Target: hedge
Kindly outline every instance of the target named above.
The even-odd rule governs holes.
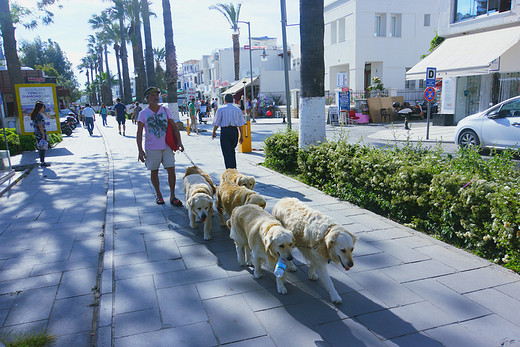
[[[348,201],[481,256],[520,273],[520,173],[514,160],[519,152],[507,151],[495,153],[489,158],[482,158],[478,148],[462,148],[454,155],[444,154],[440,147],[426,148],[420,143],[415,145],[409,142],[402,146],[392,146],[377,148],[361,144],[349,144],[345,138],[327,142],[302,150],[298,150],[298,134],[292,130],[275,134],[264,141],[265,160],[264,165],[280,172],[292,175],[300,180],[329,194]]]
[[[14,128],[6,128],[6,135],[8,142],[10,154],[11,156],[15,155],[20,154],[25,151],[32,151],[36,150],[36,144],[35,139],[33,135],[19,135],[16,133]],[[49,144],[51,147],[58,143],[62,141],[62,134],[49,134]],[[0,129],[0,150],[6,150],[6,145],[3,131],[4,130]]]

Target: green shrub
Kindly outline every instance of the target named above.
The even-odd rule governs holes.
[[[427,233],[493,261],[520,272],[520,173],[512,157],[518,157],[518,152],[503,151],[485,159],[480,156],[477,149],[461,149],[456,155],[444,154],[440,147],[428,149],[407,142],[403,147],[375,148],[360,144],[350,144],[344,139],[324,143],[298,151],[298,135],[292,131],[273,135],[265,141],[266,154],[265,165],[281,172],[295,175],[302,181],[332,195],[391,218],[416,229]]]
[[[13,128],[6,128],[6,135],[8,142],[10,153],[10,155],[15,155],[20,154],[25,151],[32,151],[36,150],[36,143],[34,135],[18,135]],[[62,141],[62,134],[49,134],[49,144],[51,147]],[[6,146],[3,131],[0,131],[0,150],[5,150]]]

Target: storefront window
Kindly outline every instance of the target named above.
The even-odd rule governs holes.
[[[511,10],[511,0],[456,0],[456,5],[455,9],[454,22],[464,21],[478,16],[489,14],[496,12],[502,12]]]
[[[520,73],[500,73],[500,82],[499,103],[510,98],[520,95]]]

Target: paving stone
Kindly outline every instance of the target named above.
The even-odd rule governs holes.
[[[254,291],[242,293],[242,295],[248,303],[252,310],[256,312],[270,309],[282,306],[306,302],[319,298],[323,298],[328,299],[324,290],[322,290],[318,296],[315,292],[302,290],[302,287],[306,288],[301,282],[298,287],[286,285],[288,292],[285,296],[277,292],[276,284],[273,282],[271,287],[261,289]]]
[[[457,324],[453,324],[429,330],[424,332],[445,346],[470,346],[479,347],[500,346],[517,345],[520,341],[520,329],[506,320],[496,315],[490,315]]]
[[[8,312],[9,314],[9,309],[0,309],[0,327],[3,326],[4,322],[7,317]]]
[[[12,294],[2,294],[4,295],[0,295],[0,309],[10,309],[13,305],[16,298],[16,295]]]
[[[427,255],[436,260],[446,265],[459,271],[465,271],[489,266],[489,262],[462,250],[447,246],[435,245],[417,248],[417,251]]]
[[[234,347],[276,347],[273,340],[268,336],[261,336],[263,337],[259,337],[250,339],[246,339],[246,340],[234,343],[228,344],[225,346]]]
[[[405,238],[409,237],[410,233],[404,230],[404,228],[392,227],[390,228],[373,230],[375,229],[368,229],[361,233],[356,233],[357,236],[367,242],[371,242],[387,240]]]
[[[462,321],[479,317],[489,314],[491,312],[475,302],[452,290],[440,283],[435,279],[428,279],[419,281],[407,283],[405,286],[424,299],[438,307],[443,311],[454,317],[459,321]]]
[[[231,250],[215,253],[218,259],[218,262],[223,269],[227,271],[230,277],[236,276],[240,276],[252,273],[249,267],[240,265],[237,260],[236,250]]]
[[[146,242],[146,248],[148,256],[149,261],[166,260],[173,260],[182,259],[181,254],[179,248],[176,243],[174,239],[165,239],[167,240],[150,241]]]
[[[387,253],[404,263],[409,263],[423,261],[431,259],[431,257],[423,253],[417,251],[403,244],[400,239],[395,239],[391,240],[378,241],[370,243],[370,245]],[[356,254],[358,250],[358,246],[356,242]]]
[[[81,259],[88,257],[97,257],[101,249],[101,237],[97,237],[86,240],[76,241],[75,242],[70,254],[69,260]]]
[[[210,326],[207,322],[206,322],[166,329],[162,329],[157,331],[129,336],[115,339],[114,347],[135,347],[150,346],[159,347],[184,346],[188,347],[211,346],[218,345]]]
[[[397,347],[406,346],[436,347],[442,347],[443,345],[429,336],[423,333],[413,333],[400,337],[385,341],[387,346],[393,346]]]
[[[370,243],[366,242],[362,239],[358,239],[354,246],[354,257],[358,257],[368,255],[383,253],[382,249],[374,246]]]
[[[67,335],[57,336],[55,340],[52,345],[58,347],[82,346],[87,346],[91,344],[91,336],[90,331],[81,332],[81,333]]]
[[[141,225],[152,225],[159,224],[164,225],[165,221],[165,218],[163,212],[152,212],[148,213],[140,213],[140,216],[139,214]]]
[[[49,323],[49,330],[51,334],[60,335],[67,335],[73,333],[86,332],[84,331],[90,332],[92,328],[93,308],[94,299],[92,295],[85,295],[76,297],[63,299],[55,301]]]
[[[114,265],[116,268],[123,267],[128,265],[132,265],[146,263],[148,262],[148,258],[146,252],[142,251],[140,252],[124,254],[115,254],[113,255],[114,259]]]
[[[15,267],[30,267],[35,265],[42,264],[51,263],[59,261],[67,261],[70,255],[70,251],[59,251],[61,252],[45,253],[39,253],[36,255],[30,255],[7,259],[2,269],[7,269]]]
[[[23,291],[34,289],[56,286],[59,284],[61,277],[61,273],[53,273],[40,276],[31,277],[9,281],[0,282],[0,294],[8,294],[12,292]]]
[[[360,273],[353,273],[349,275],[364,288],[382,301],[389,307],[393,307],[423,301],[423,299],[404,286],[389,277],[379,270]]]
[[[234,295],[225,297],[207,300],[203,303],[213,330],[219,341],[222,344],[239,341],[250,338],[267,335],[264,329],[249,307],[245,299],[240,295]]]
[[[117,281],[116,283],[115,306],[115,314],[123,313],[141,310],[157,307],[157,299],[154,286],[154,282],[152,276],[143,276]],[[139,293],[138,297],[135,293]]]
[[[57,299],[60,299],[75,296],[83,295],[92,293],[92,289],[96,284],[97,268],[88,268],[86,269],[81,269],[65,272],[62,279],[58,293]]]
[[[506,294],[515,299],[519,301],[520,301],[520,281],[496,287],[495,288],[495,289]]]
[[[28,323],[20,324],[9,326],[6,325],[0,328],[0,336],[15,336],[32,332],[37,331],[41,331],[45,330],[48,322],[45,318],[44,320],[36,321]]]
[[[122,237],[116,236],[115,240],[114,249],[114,255],[128,254],[132,253],[145,252],[145,244],[142,235],[135,235],[133,236],[128,236]]]
[[[182,285],[213,280],[221,278],[227,278],[228,276],[227,272],[218,266],[215,265],[211,266],[170,272],[154,275],[156,286],[158,288],[164,288]]]
[[[501,273],[502,272],[497,271],[492,267],[487,267],[454,274],[452,275],[444,276],[438,279],[439,282],[455,290],[460,293],[466,293],[487,288],[490,288],[501,285],[516,282],[520,280],[520,277],[517,275]]]
[[[161,329],[161,320],[158,307],[153,309],[150,309],[120,314],[114,316],[114,334],[115,338],[139,334],[154,331]]]
[[[228,295],[232,295],[256,290],[267,287],[272,287],[274,284],[272,280],[264,278],[256,279],[250,274],[242,276],[238,276],[199,283],[196,285],[200,296],[204,300]]]
[[[326,345],[323,336],[318,333],[314,327],[306,325],[306,322],[301,320],[301,318],[294,315],[287,311],[285,307],[281,307],[257,312],[255,314],[258,319],[269,335],[273,340],[277,346],[315,346]]]
[[[350,319],[341,320],[332,322],[321,325],[316,328],[316,332],[320,334],[323,339],[331,346],[336,346],[340,347],[347,346],[384,346],[384,343],[379,340],[373,333],[357,321]]]
[[[218,260],[216,256],[204,245],[197,245],[191,246],[180,247],[182,258],[185,264],[188,269],[192,268],[203,267],[212,266],[210,265],[218,264]]]
[[[170,239],[175,239],[175,238],[177,234],[172,230],[161,230],[157,231],[149,232],[144,233],[144,237],[146,242]]]
[[[338,313],[339,319],[352,318],[364,314],[375,312],[383,310],[388,309],[387,305],[375,296],[366,290],[361,290],[359,291],[351,292],[339,295],[342,297],[343,303],[336,306]]]
[[[401,283],[436,277],[454,273],[456,270],[435,260],[431,259],[423,261],[405,264],[388,268],[381,269],[381,271]]]
[[[5,322],[6,326],[33,322],[48,319],[49,315],[51,311],[54,299],[56,295],[57,287],[55,286],[28,290],[25,290],[18,295],[17,296],[13,306]]]
[[[199,296],[195,285],[191,284],[188,285],[178,286],[173,290],[170,288],[161,289],[157,290],[157,294],[163,323],[174,326],[190,324],[207,321],[208,317]]]
[[[402,264],[399,260],[395,258],[390,255],[384,253],[380,253],[363,256],[355,256],[355,266],[348,273],[359,273],[372,270],[380,269],[388,267],[391,267]]]
[[[116,275],[116,280],[124,279],[133,277],[137,277],[147,275],[158,274],[168,272],[176,271],[185,269],[184,262],[180,259],[176,260],[168,260],[156,261],[125,266],[121,266],[117,268]]]
[[[469,293],[464,296],[491,311],[508,320],[520,328],[520,301],[517,300],[495,289],[485,289],[485,290]]]

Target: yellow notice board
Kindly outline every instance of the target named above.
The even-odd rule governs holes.
[[[48,133],[61,133],[59,122],[59,112],[56,91],[55,84],[16,84],[15,89],[18,107],[18,112],[20,123],[20,127],[22,135],[30,135],[34,133],[33,123],[30,117],[31,111],[33,110],[34,106],[37,101],[41,101],[45,104],[45,109],[43,113],[45,121],[45,127]]]

